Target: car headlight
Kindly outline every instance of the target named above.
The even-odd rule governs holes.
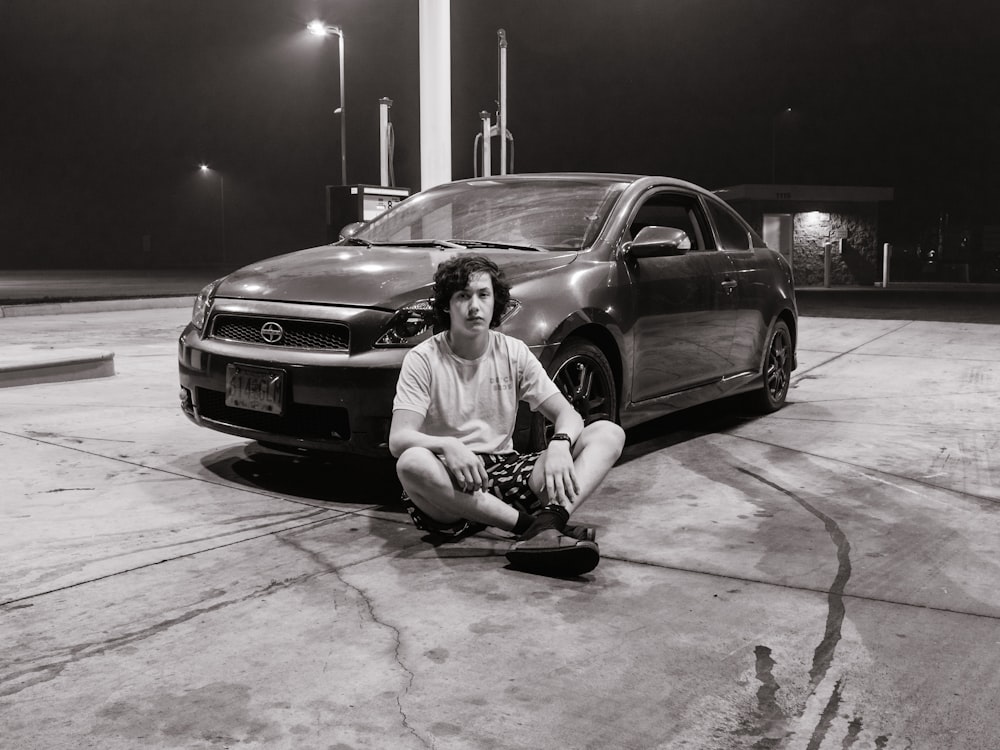
[[[222,279],[217,279],[204,287],[197,296],[194,303],[192,313],[192,324],[199,332],[202,332],[209,315],[215,292]]]
[[[433,330],[434,322],[433,299],[423,299],[398,310],[391,319],[385,332],[375,343],[376,346],[412,346],[429,331]]]
[[[396,346],[413,346],[428,335],[434,326],[433,299],[423,299],[398,310],[393,316],[388,325],[386,332],[375,342],[375,346],[391,347]],[[521,308],[521,303],[512,297],[500,320],[501,324]]]

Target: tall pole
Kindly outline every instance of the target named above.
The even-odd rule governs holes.
[[[394,177],[391,165],[391,155],[392,143],[389,130],[390,126],[389,111],[393,103],[390,98],[384,97],[379,100],[379,143],[380,165],[380,186],[394,186]]]
[[[223,265],[226,265],[227,261],[226,227],[225,214],[225,200],[224,177],[220,172],[220,209],[221,225],[222,247],[222,257]]]
[[[792,111],[792,107],[786,107],[771,118],[771,184],[776,184],[776,131],[778,119],[784,114]]]
[[[347,185],[346,148],[346,120],[345,97],[345,73],[344,34],[341,28],[335,26],[339,41],[340,95],[340,121],[341,137],[340,141],[341,155],[341,167],[342,185]]]
[[[339,57],[339,95],[340,105],[334,114],[340,114],[340,141],[341,163],[341,180],[343,185],[347,185],[346,156],[346,120],[345,97],[345,76],[344,33],[341,27],[326,24],[319,20],[314,20],[307,25],[307,29],[311,34],[322,37],[334,34],[338,35]]]
[[[418,8],[419,20],[420,118],[420,138],[421,190],[452,180],[451,75],[450,0],[419,0]]]
[[[227,262],[227,250],[226,233],[225,210],[225,198],[224,177],[222,173],[217,170],[211,169],[205,162],[198,167],[202,174],[207,176],[211,172],[218,173],[220,189],[220,220],[221,238],[222,260],[224,266]]]
[[[501,28],[497,30],[499,50],[499,126],[500,146],[500,175],[507,175],[507,170],[507,70],[506,66],[507,42],[505,30]]]
[[[772,185],[776,183],[775,151],[776,147],[776,126],[777,114],[771,120],[771,183]]]

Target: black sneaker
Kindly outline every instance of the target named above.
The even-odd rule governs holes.
[[[505,555],[513,568],[527,572],[560,577],[575,577],[591,571],[598,565],[600,558],[598,545],[592,541],[577,539],[553,529],[546,529],[530,539],[515,543]]]

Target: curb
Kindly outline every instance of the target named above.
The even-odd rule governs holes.
[[[0,318],[45,315],[134,310],[143,309],[178,308],[193,306],[195,296],[175,297],[135,298],[20,304],[0,304]]]
[[[114,356],[113,352],[83,349],[60,349],[14,346],[4,350],[8,358],[6,363],[0,367],[0,388],[108,377],[115,375]]]

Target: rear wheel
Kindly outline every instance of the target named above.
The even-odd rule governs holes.
[[[763,368],[764,383],[762,388],[750,395],[752,408],[761,413],[769,413],[779,410],[786,402],[792,368],[792,352],[791,339],[788,327],[783,321],[777,321],[774,326],[768,339]]]
[[[548,372],[559,389],[582,417],[585,424],[602,419],[617,421],[617,389],[613,373],[606,357],[598,347],[588,341],[578,338],[565,341],[548,368]],[[531,417],[529,441],[529,450],[538,451],[545,448],[553,432],[553,425],[540,414],[534,413]]]

